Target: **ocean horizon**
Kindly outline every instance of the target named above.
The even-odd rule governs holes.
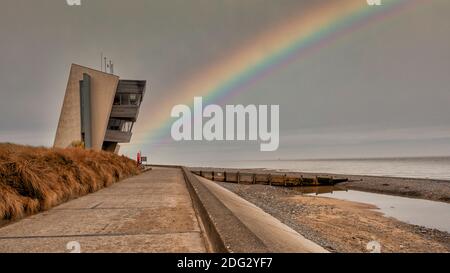
[[[257,160],[241,160],[232,162],[226,161],[208,164],[217,164],[213,166],[208,167],[240,168],[259,168],[283,171],[291,171],[317,173],[328,173],[333,174],[356,175],[383,176],[393,177],[418,178],[444,180],[450,180],[450,156],[432,156],[428,157],[390,157],[364,158],[318,159],[285,159],[269,160],[265,159]]]

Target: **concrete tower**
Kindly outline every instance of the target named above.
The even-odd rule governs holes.
[[[102,150],[113,152],[118,152],[119,147],[119,143],[129,143],[131,139],[133,126],[137,119],[140,106],[144,96],[146,87],[146,81],[132,80],[120,80],[118,76],[99,71],[78,65],[72,64],[64,100],[54,143],[54,147],[64,148],[72,146],[75,143],[83,143],[85,148],[99,151]]]

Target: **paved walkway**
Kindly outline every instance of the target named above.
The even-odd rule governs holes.
[[[118,183],[110,187],[97,192],[66,203],[51,210],[27,218],[0,229],[0,252],[70,252],[67,248],[72,245],[81,247],[81,252],[206,252],[205,244],[181,170],[168,168],[154,168],[153,170]]]

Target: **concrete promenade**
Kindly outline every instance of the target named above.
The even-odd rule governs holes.
[[[185,169],[186,177],[181,168],[154,167],[153,170],[117,183],[107,188],[63,204],[48,211],[23,219],[0,228],[0,253],[66,253],[74,251],[90,253],[182,253],[186,252],[201,253],[214,251],[223,252],[295,252],[328,252],[318,245],[308,240],[264,211],[214,182],[201,177],[195,176]]]
[[[181,169],[169,168],[154,168],[153,170],[132,178],[127,179],[95,193],[73,200],[47,211],[24,219],[6,226],[0,229],[0,253],[13,252],[48,252],[52,253],[69,252],[68,247],[79,244],[81,252],[181,252],[206,252],[205,241],[199,225]]]

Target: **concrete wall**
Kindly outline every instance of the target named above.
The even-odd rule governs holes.
[[[79,81],[83,79],[83,73],[88,73],[91,77],[91,104],[92,148],[99,151],[101,150],[109,119],[114,98],[119,80],[119,77],[78,65],[72,64],[65,96],[62,108],[58,126],[54,144],[54,147],[65,148],[71,145],[72,141],[81,141],[81,133]]]

